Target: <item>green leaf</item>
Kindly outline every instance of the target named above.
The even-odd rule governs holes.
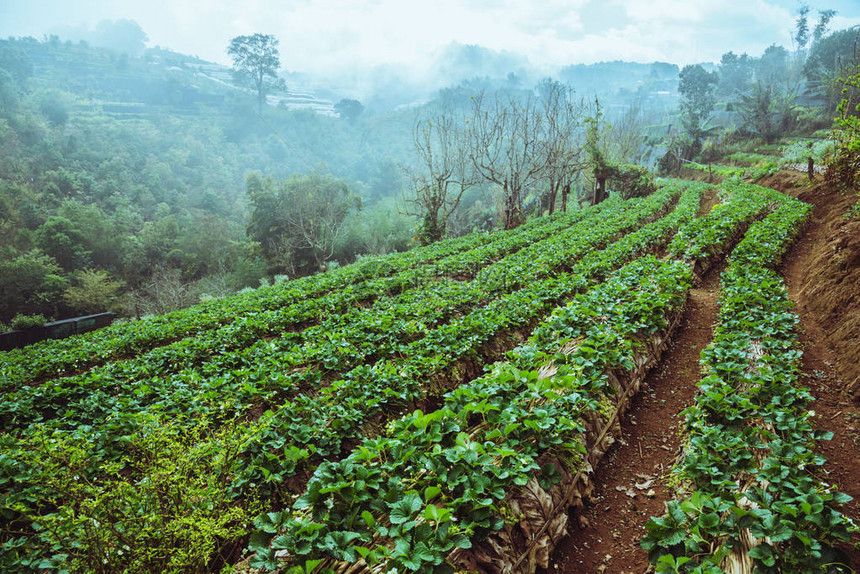
[[[705,529],[711,530],[719,524],[719,516],[715,513],[708,513],[700,516],[699,522]]]
[[[389,503],[390,513],[390,520],[392,524],[401,524],[407,521],[422,505],[421,498],[416,494],[408,494],[401,499],[394,503]]]
[[[444,522],[450,520],[451,512],[448,508],[441,508],[431,504],[426,507],[424,515],[426,520],[436,522]]]
[[[361,512],[361,517],[365,523],[369,528],[373,528],[376,523],[376,521],[372,514],[369,511],[365,510]]]
[[[441,488],[437,486],[428,486],[424,491],[424,502],[428,503],[437,496],[441,493]]]
[[[781,542],[792,538],[793,532],[791,528],[785,524],[780,523],[777,527],[770,531],[769,537],[772,541],[777,542]]]
[[[833,496],[833,500],[838,504],[845,504],[853,500],[853,497],[845,493],[841,492],[836,492]]]
[[[767,566],[774,566],[776,560],[773,549],[768,543],[763,543],[749,550],[749,556],[760,561]]]

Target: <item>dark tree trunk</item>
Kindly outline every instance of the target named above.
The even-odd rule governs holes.
[[[596,188],[594,194],[592,205],[596,205],[604,200],[606,195],[605,188],[607,176],[604,171],[600,171],[595,174],[596,184]]]
[[[558,191],[558,184],[553,184],[550,189],[547,202],[547,206],[549,215],[553,214],[555,210],[556,199]]]
[[[505,194],[505,211],[504,215],[505,219],[504,226],[505,230],[513,229],[519,226],[522,222],[522,211],[519,199],[519,190],[515,194],[507,184],[503,189]]]

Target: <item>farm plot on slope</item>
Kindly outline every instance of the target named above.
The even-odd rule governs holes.
[[[419,411],[390,425],[383,436],[360,445],[346,460],[321,466],[292,512],[268,513],[255,523],[262,530],[251,539],[258,552],[255,566],[278,568],[283,560],[327,565],[341,571],[355,571],[378,564],[385,568],[426,571],[445,566],[494,571],[533,571],[536,566],[546,566],[546,556],[563,530],[568,505],[576,507],[589,491],[589,469],[604,453],[630,392],[638,386],[638,373],[658,352],[672,323],[667,316],[679,302],[666,294],[681,291],[694,268],[727,251],[751,221],[780,206],[782,198],[765,190],[730,183],[725,188],[730,202],[690,227],[697,232],[679,233],[673,252],[683,260],[661,264],[675,267],[671,280],[627,308],[618,299],[600,299],[612,282],[597,286],[575,299],[568,309],[593,296],[592,305],[571,313],[570,339],[551,339],[547,348],[537,351],[529,343],[514,353],[509,361],[496,364],[488,375],[447,395],[443,407],[427,414]],[[774,251],[786,240],[773,232],[772,216],[765,227],[757,226],[738,251],[755,244]],[[633,269],[656,261],[642,258],[611,276],[614,280]],[[635,280],[618,290],[635,300]],[[661,273],[652,268],[642,274],[660,284]],[[530,342],[540,344],[540,327]]]
[[[244,360],[239,355],[255,345],[218,348],[189,372],[175,369],[180,360],[141,366],[141,374],[113,380],[109,366],[12,389],[4,394],[5,408],[2,462],[4,533],[2,563],[8,570],[59,567],[153,570],[211,568],[230,560],[249,523],[248,514],[289,493],[296,470],[313,468],[322,458],[340,455],[344,441],[355,439],[415,401],[432,394],[424,385],[429,378],[450,378],[466,358],[479,367],[488,346],[541,316],[572,288],[551,277],[581,257],[670,210],[682,189],[670,186],[644,201],[609,201],[596,210],[572,217],[541,242],[530,236],[525,250],[500,259],[476,274],[476,266],[490,255],[463,253],[467,273],[480,288],[483,304],[436,327],[370,366],[359,366],[342,377],[280,403],[262,416],[253,412],[265,392],[284,393],[282,374],[261,383],[245,372],[225,378],[216,370]],[[288,353],[272,352],[264,372],[290,372],[295,366]],[[427,289],[437,289],[454,267],[449,259],[425,282]],[[600,212],[600,223],[583,232],[571,226],[580,217],[590,217]],[[248,341],[269,329],[265,324]],[[117,348],[108,338],[108,354]]]

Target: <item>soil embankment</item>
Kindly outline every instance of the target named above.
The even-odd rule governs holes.
[[[574,573],[595,572],[640,574],[648,565],[647,553],[638,545],[649,517],[663,514],[666,502],[674,496],[666,480],[679,450],[683,419],[680,412],[692,403],[701,375],[699,360],[701,350],[711,342],[719,295],[719,277],[724,264],[711,269],[705,276],[701,285],[691,290],[679,327],[662,361],[648,375],[640,392],[634,397],[630,410],[622,422],[622,439],[616,443],[598,467],[594,478],[595,490],[592,495],[594,503],[586,507],[582,519],[585,528],[574,528],[569,536],[560,543],[553,556],[554,572]],[[707,213],[717,202],[716,194],[712,192],[704,196],[700,215]]]
[[[822,470],[823,480],[855,498],[842,509],[844,513],[860,525],[860,476],[856,470],[860,459],[860,303],[860,221],[843,217],[858,198],[839,192],[818,177],[809,183],[804,175],[792,172],[781,172],[760,182],[794,196],[814,206],[813,214],[803,233],[786,257],[782,270],[791,299],[796,304],[800,319],[800,338],[802,350],[803,384],[809,387],[816,400],[812,407],[816,413],[817,428],[835,433],[833,439],[820,443],[820,452],[828,459]],[[852,551],[852,567],[860,572],[860,552]],[[853,542],[860,543],[860,535],[856,535]]]
[[[781,270],[800,317],[800,341],[803,352],[801,383],[809,387],[815,397],[816,427],[835,433],[832,440],[820,442],[820,451],[828,461],[820,471],[823,480],[855,498],[841,510],[860,525],[860,478],[856,470],[860,457],[860,220],[844,218],[857,196],[839,192],[818,177],[810,183],[805,174],[785,170],[758,182],[796,197],[814,206],[812,217],[785,258]],[[640,574],[648,570],[647,554],[639,544],[649,517],[661,515],[673,493],[666,480],[678,451],[683,423],[681,411],[692,403],[700,376],[699,353],[711,340],[718,307],[720,267],[711,270],[700,287],[693,289],[678,333],[660,365],[651,372],[622,426],[623,435],[596,470],[594,500],[583,513],[583,528],[575,529],[556,549],[550,572]],[[855,570],[860,571],[860,552],[847,546]],[[860,544],[860,534],[852,541]]]

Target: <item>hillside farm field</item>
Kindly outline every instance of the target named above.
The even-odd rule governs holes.
[[[646,377],[664,367],[703,284],[714,297],[714,325],[701,325],[704,350],[675,432],[664,474],[642,477],[644,486],[623,495],[660,502],[635,541],[657,572],[850,572],[853,525],[845,508],[851,499],[826,475],[820,445],[833,435],[819,426],[802,370],[797,314],[780,273],[786,254],[810,220],[811,206],[784,193],[734,179],[718,185],[667,179],[653,196],[628,201],[613,197],[591,208],[534,219],[514,230],[466,236],[208,303],[178,312],[0,354],[0,514],[0,567],[3,571],[188,572],[219,571],[448,571],[533,572],[570,559],[552,553],[590,539],[589,512],[628,429],[630,406],[653,384]]]

